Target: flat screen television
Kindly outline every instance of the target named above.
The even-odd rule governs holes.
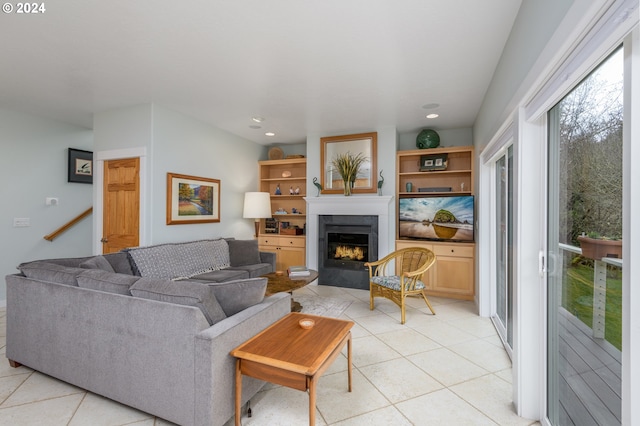
[[[463,196],[444,196],[403,198],[399,199],[399,238],[404,239],[415,239],[439,241],[474,242],[474,198],[471,194]]]

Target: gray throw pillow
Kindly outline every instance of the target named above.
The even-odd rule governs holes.
[[[109,272],[114,273],[115,271],[111,265],[103,255],[97,255],[79,264],[80,268],[91,269],[95,269]]]
[[[213,291],[217,300],[227,316],[229,317],[249,307],[262,302],[265,294],[267,283],[267,278],[253,278],[240,280],[209,284]]]
[[[131,275],[135,275],[133,272],[128,254],[124,252],[116,252],[103,255],[105,259],[109,262],[115,272],[125,274]]]
[[[78,286],[84,288],[125,295],[131,295],[129,288],[141,277],[124,274],[109,272],[97,269],[89,269],[80,274],[77,278]]]
[[[256,264],[261,263],[261,260],[258,245],[258,241],[254,239],[255,240],[233,240],[227,241],[229,248],[229,254],[231,266],[234,267]]]
[[[77,276],[87,270],[79,268],[64,266],[46,262],[35,261],[19,265],[18,268],[26,277],[49,282],[60,283],[74,286],[78,286],[76,278]]]
[[[133,296],[148,299],[178,304],[198,307],[202,312],[210,325],[217,323],[226,317],[225,313],[216,299],[215,295],[207,285],[199,283],[180,281],[182,282],[142,277],[130,287],[130,291]]]

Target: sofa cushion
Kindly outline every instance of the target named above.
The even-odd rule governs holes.
[[[200,309],[211,326],[226,317],[225,313],[216,299],[214,293],[208,285],[193,282],[183,281],[179,282],[160,279],[147,278],[143,277],[134,283],[130,288],[131,294],[136,297],[183,305],[194,306]]]
[[[229,266],[229,253],[227,241],[223,239],[216,240],[203,240],[181,243],[170,243],[144,247],[125,249],[133,262],[134,272],[138,272],[140,276],[145,277],[163,279],[183,279],[207,272],[222,269]]]
[[[227,268],[222,270],[207,272],[207,273],[195,275],[188,279],[190,281],[195,281],[207,283],[212,282],[222,282],[235,280],[242,279],[251,278],[248,272],[244,270],[238,269]]]
[[[115,271],[111,265],[104,256],[99,255],[92,257],[85,261],[79,264],[80,268],[91,269],[95,269],[109,272],[114,273]]]
[[[212,283],[208,285],[213,291],[217,300],[227,316],[231,316],[249,307],[257,304],[263,301],[266,289],[267,282],[267,278],[253,278],[251,279],[239,280],[217,283]]]
[[[18,268],[26,277],[49,282],[60,283],[74,286],[78,286],[76,277],[81,273],[86,271],[86,269],[59,265],[52,263],[42,261],[35,261],[19,265]]]
[[[254,264],[235,267],[230,267],[224,271],[245,271],[249,274],[248,278],[253,278],[257,277],[273,272],[273,266],[269,263],[257,263],[259,264]]]
[[[251,240],[233,240],[227,241],[229,248],[230,265],[233,267],[256,264],[262,263],[261,262],[257,239]]]
[[[141,277],[126,274],[122,274],[95,269],[90,269],[81,273],[77,278],[77,282],[79,287],[102,291],[112,293],[127,295],[131,295],[129,288]]]

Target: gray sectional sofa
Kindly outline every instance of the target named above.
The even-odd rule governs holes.
[[[258,276],[274,270],[273,253],[258,253],[256,242],[221,239],[133,248],[119,253],[82,258],[41,260],[20,264],[20,273],[7,276],[7,332],[6,355],[13,366],[23,365],[119,402],[182,425],[222,425],[234,415],[234,359],[228,354],[231,350],[290,312],[290,295],[282,292],[265,298],[266,279]],[[243,403],[252,397],[265,383],[243,376]]]

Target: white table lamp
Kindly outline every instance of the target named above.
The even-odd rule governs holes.
[[[270,198],[270,193],[266,192],[245,192],[243,218],[255,219],[255,235],[257,239],[259,233],[260,219],[263,218],[268,218],[272,217]]]

